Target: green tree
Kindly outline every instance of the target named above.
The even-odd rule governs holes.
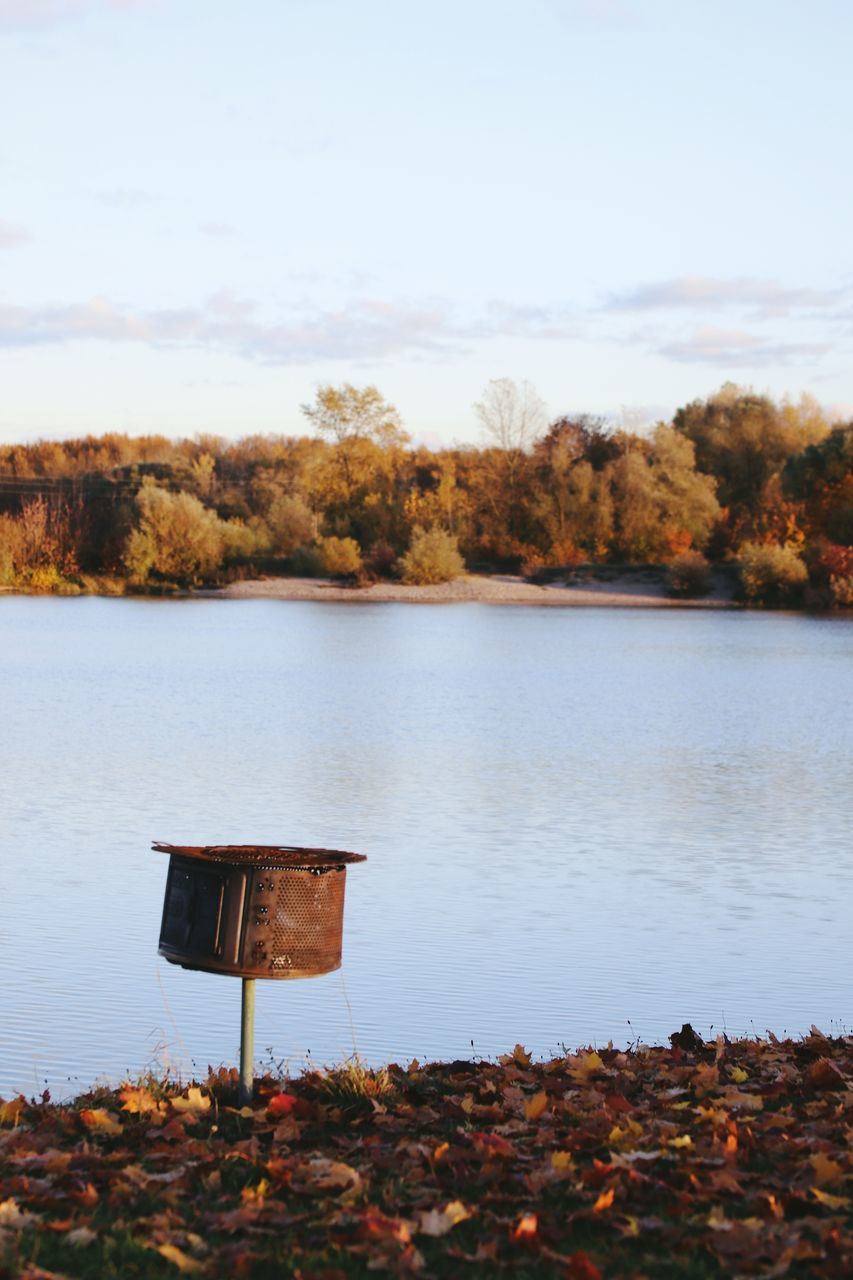
[[[779,407],[770,399],[729,383],[706,401],[697,400],[676,412],[674,427],[695,445],[697,469],[717,479],[719,501],[731,510],[734,522],[749,529],[759,515],[767,482],[783,468],[788,459],[827,434],[828,427],[813,400],[804,396],[797,405],[788,402]]]

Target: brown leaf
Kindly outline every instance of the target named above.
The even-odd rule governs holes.
[[[830,1090],[845,1089],[847,1085],[846,1078],[832,1060],[822,1056],[809,1066],[804,1075],[804,1080],[814,1090]]]

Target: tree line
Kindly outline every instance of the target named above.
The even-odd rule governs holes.
[[[375,387],[322,386],[303,411],[313,435],[249,436],[234,442],[205,434],[189,440],[118,434],[0,446],[0,587],[34,590],[169,590],[264,572],[331,575],[358,581],[397,576],[416,583],[441,580],[463,570],[522,572],[529,576],[556,574],[584,564],[667,564],[674,590],[700,592],[710,563],[738,564],[746,596],[771,603],[853,604],[853,423],[831,423],[811,397],[779,402],[731,384],[704,400],[694,400],[646,434],[624,430],[590,414],[549,418],[532,386],[500,378],[490,383],[475,408],[484,431],[484,445],[433,449],[412,444],[398,412]]]

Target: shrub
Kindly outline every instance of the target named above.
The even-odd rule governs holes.
[[[806,565],[798,554],[790,548],[773,545],[763,545],[747,542],[740,548],[740,571],[745,595],[749,601],[771,605],[795,605],[800,599],[808,578]]]
[[[187,492],[173,493],[146,481],[135,498],[140,524],[130,533],[125,554],[125,562],[131,581],[139,585],[146,584],[149,579],[172,581],[191,586],[211,575],[222,561],[226,545],[225,524],[196,498]]]
[[[707,594],[710,586],[710,567],[708,561],[700,552],[688,550],[673,558],[667,569],[667,587],[671,595],[687,598],[697,598]]]
[[[348,578],[357,576],[362,571],[362,559],[359,547],[355,540],[348,537],[342,538],[332,537],[318,539],[318,548],[323,572],[331,577]]]
[[[441,528],[435,527],[427,530],[414,528],[409,549],[400,560],[401,575],[404,582],[411,585],[428,585],[450,581],[464,573],[464,562],[459,552],[457,538]]]

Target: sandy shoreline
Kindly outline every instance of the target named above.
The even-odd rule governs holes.
[[[662,576],[650,573],[641,577],[627,575],[608,581],[591,580],[583,583],[536,585],[514,575],[466,575],[450,583],[419,587],[384,581],[367,587],[346,587],[327,579],[290,578],[282,577],[253,579],[234,583],[220,589],[198,593],[218,598],[257,599],[359,603],[405,603],[438,604],[467,603],[561,607],[617,607],[628,608],[733,609],[742,607],[733,601],[726,583],[716,582],[709,596],[696,600],[675,599],[667,596]]]

